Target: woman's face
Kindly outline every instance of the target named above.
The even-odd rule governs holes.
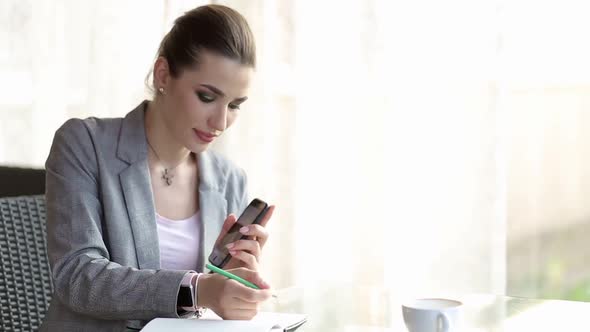
[[[204,151],[214,139],[231,126],[238,116],[240,106],[247,98],[251,78],[253,74],[253,69],[227,57],[210,52],[205,51],[200,54],[200,62],[196,69],[184,69],[177,78],[167,77],[157,88],[161,86],[165,89],[165,94],[157,97],[163,101],[163,120],[170,134],[181,144],[192,152],[197,153]],[[159,65],[157,62],[155,71],[159,70]],[[167,72],[167,66],[164,61],[164,66]]]

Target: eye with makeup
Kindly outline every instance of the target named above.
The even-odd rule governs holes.
[[[215,101],[216,97],[208,93],[200,91],[197,91],[197,95],[200,100],[205,103],[210,103],[214,101]],[[230,109],[235,110],[239,110],[240,108],[240,104],[238,103],[231,103],[228,105]]]
[[[215,99],[216,98],[212,95],[205,92],[199,91],[197,91],[197,95],[200,100],[205,103],[210,103],[214,101]]]

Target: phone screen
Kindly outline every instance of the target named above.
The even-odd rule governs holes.
[[[226,247],[227,244],[234,242],[242,238],[246,238],[239,231],[240,228],[247,225],[259,223],[266,212],[268,204],[258,199],[254,199],[247,207],[227,233],[215,246],[212,253],[209,257],[209,261],[214,265],[221,268],[227,263],[231,257],[229,251]]]

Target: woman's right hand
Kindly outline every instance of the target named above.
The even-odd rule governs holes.
[[[213,311],[223,319],[244,320],[251,320],[258,312],[259,304],[271,297],[270,287],[260,276],[258,272],[244,268],[226,270],[261,287],[255,290],[236,281],[217,274],[204,274],[199,277],[197,288],[197,305],[206,307]]]

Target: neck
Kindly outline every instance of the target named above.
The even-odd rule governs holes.
[[[156,153],[158,161],[163,167],[168,168],[174,167],[184,161],[190,155],[190,151],[177,141],[171,134],[171,132],[167,127],[162,116],[163,110],[164,112],[163,106],[156,101],[151,101],[148,105],[145,117],[145,130],[148,143]]]

